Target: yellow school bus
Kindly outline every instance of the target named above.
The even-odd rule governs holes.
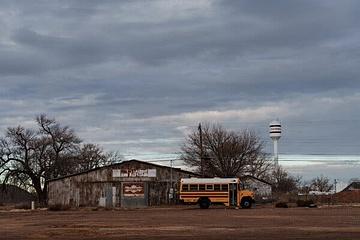
[[[254,202],[254,192],[247,190],[242,190],[240,186],[240,182],[239,178],[184,178],[180,180],[180,200],[184,202],[184,203],[199,204],[200,208],[206,209],[212,204],[223,204],[226,206],[239,207],[246,208],[250,208]]]

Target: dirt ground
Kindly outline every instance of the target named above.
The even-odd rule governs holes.
[[[49,211],[0,211],[0,239],[67,239],[71,240],[86,239],[344,239],[360,239],[360,207],[322,208],[315,209],[303,208],[297,208],[281,209],[271,208],[237,209],[211,208],[206,210],[202,210],[195,207],[176,207],[174,208],[154,208],[130,210],[114,210],[110,211],[100,210],[96,211],[86,210],[53,212]]]

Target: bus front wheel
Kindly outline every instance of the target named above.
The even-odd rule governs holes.
[[[211,203],[209,199],[205,198],[201,198],[203,199],[199,199],[199,205],[201,209],[205,209],[209,208],[210,204]]]
[[[253,201],[249,198],[244,198],[246,199],[242,199],[241,203],[241,207],[244,208],[251,208],[252,202]]]

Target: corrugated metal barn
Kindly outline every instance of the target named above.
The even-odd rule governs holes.
[[[115,164],[90,170],[85,172],[50,180],[48,183],[48,205],[58,205],[76,207],[93,207],[97,206],[110,207],[141,207],[168,204],[177,200],[176,190],[171,198],[171,184],[175,190],[178,189],[178,181],[182,178],[197,176],[193,173],[176,168],[172,168],[136,160],[131,160]]]

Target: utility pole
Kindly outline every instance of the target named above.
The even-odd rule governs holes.
[[[337,179],[334,179],[334,195],[333,193],[331,199],[332,197],[332,203],[333,205],[335,201],[336,203],[336,199],[337,185]]]
[[[204,173],[203,158],[203,145],[202,132],[202,128],[201,123],[199,123],[198,130],[199,130],[200,144],[200,158],[201,164],[200,162],[201,166],[201,173],[202,177],[204,177]]]
[[[172,173],[173,165],[173,159],[171,159],[170,162],[170,182],[169,197],[169,201],[171,204],[174,197],[173,181],[173,171]]]
[[[173,176],[172,172],[173,166],[173,159],[171,159],[170,162],[170,168],[171,166],[170,171],[170,186],[172,189],[173,183]]]

